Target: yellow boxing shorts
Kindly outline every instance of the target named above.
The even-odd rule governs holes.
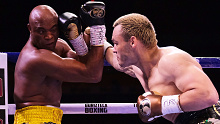
[[[14,124],[61,124],[62,117],[63,115],[63,111],[60,109],[55,107],[41,106],[29,106],[24,108],[16,110],[14,120]]]

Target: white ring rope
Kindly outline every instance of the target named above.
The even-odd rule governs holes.
[[[60,109],[64,110],[63,111],[63,114],[137,114],[138,112],[136,107],[136,103],[70,103],[72,104],[65,103],[61,103]],[[9,115],[13,115],[15,112],[16,108],[15,104],[8,104],[8,113]]]

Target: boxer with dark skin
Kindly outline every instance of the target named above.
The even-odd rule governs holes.
[[[49,106],[60,107],[60,102],[62,94],[62,82],[79,82],[96,83],[100,81],[102,76],[103,64],[103,46],[92,46],[88,54],[84,56],[78,56],[65,41],[59,38],[58,21],[58,16],[54,9],[46,5],[39,5],[32,10],[30,14],[29,19],[28,29],[30,33],[30,37],[20,53],[19,57],[16,64],[14,76],[15,77],[14,98],[17,110],[30,106]],[[84,32],[84,39],[90,39]],[[80,59],[87,60],[82,62],[81,63]]]

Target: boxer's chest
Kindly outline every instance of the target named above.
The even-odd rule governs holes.
[[[157,70],[159,69],[153,69],[150,73],[148,78],[145,78],[145,83],[147,83],[147,85],[150,91],[157,91],[162,94],[173,94],[171,93],[176,92],[177,89],[175,85],[173,80],[169,77],[163,75]]]

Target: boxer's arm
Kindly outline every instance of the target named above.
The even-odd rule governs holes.
[[[85,42],[83,34],[81,31],[82,25],[81,27],[81,23],[77,15],[74,14],[69,12],[62,13],[64,14],[59,15],[59,25],[61,30],[65,35],[75,50],[77,54],[77,55],[82,56],[86,55],[88,52],[88,48]]]
[[[159,69],[161,66],[161,73],[167,75],[167,76],[171,74],[172,77],[171,77],[174,82],[176,86],[182,93],[181,95],[180,93],[180,104],[181,108],[185,111],[194,111],[203,109],[212,105],[216,103],[217,102],[219,97],[215,87],[214,86],[209,78],[203,71],[201,67],[195,60],[195,59],[188,54],[174,54],[172,55],[168,55],[165,59],[165,56],[161,61],[162,64],[159,65]]]
[[[78,56],[75,51],[74,52],[65,40],[64,42],[64,40],[59,38],[56,44],[55,53],[57,54],[63,58],[72,58],[78,60],[79,57]]]
[[[56,53],[63,58],[73,58],[81,62],[82,62],[86,61],[87,57],[86,56],[82,56],[76,55],[78,54],[74,51],[72,49],[68,44],[67,42],[60,38],[59,38],[56,44],[55,53]],[[87,45],[89,46],[90,44],[89,45],[90,40],[90,36],[85,33],[84,32],[83,38],[84,38]]]
[[[89,53],[85,55],[85,62],[80,62],[72,59],[62,58],[58,57],[60,56],[56,56],[50,55],[51,58],[47,57],[51,61],[47,63],[48,62],[44,62],[45,64],[44,66],[48,64],[52,65],[50,69],[49,68],[47,74],[60,80],[68,82],[98,82],[101,80],[103,68],[104,61],[103,60],[103,50],[105,34],[106,28],[105,30],[104,19],[104,14],[103,16],[95,15],[91,15],[92,12],[93,14],[94,8],[99,9],[99,13],[101,11],[105,11],[105,6],[103,2],[88,2],[83,5],[82,6],[80,10],[80,16],[83,22],[88,26],[90,26],[90,37],[91,35],[90,43],[90,49]],[[59,19],[61,23],[62,22],[65,22],[63,26],[68,28],[67,29],[71,28],[69,34],[68,32],[68,37],[71,41],[71,39],[76,40],[72,37],[71,32],[72,28],[68,26],[72,24],[67,23],[65,23],[70,21],[62,21],[65,20],[79,19],[74,15],[72,14],[68,15],[61,15]],[[75,40],[74,42],[70,42],[74,44],[75,44]],[[96,17],[91,17],[94,16]]]
[[[97,48],[94,52],[90,53],[89,52],[90,56],[89,55],[88,60],[85,64],[75,59],[69,58],[62,58],[58,55],[51,51],[46,50],[42,49],[36,52],[30,53],[30,55],[28,62],[26,62],[27,67],[26,68],[33,71],[33,72],[37,72],[40,74],[65,82],[81,82],[96,83],[100,81],[101,80],[103,64],[103,56],[102,51],[103,51],[102,47],[97,47]],[[102,54],[96,54],[96,52],[100,52]]]

